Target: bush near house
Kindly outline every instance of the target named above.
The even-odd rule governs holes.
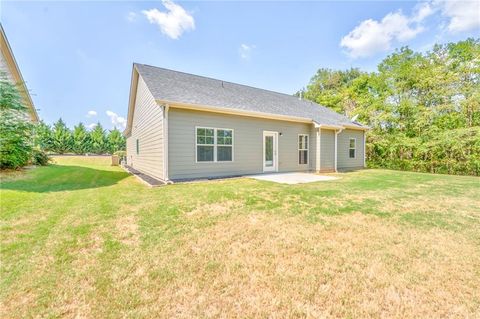
[[[8,80],[4,74],[0,76],[0,169],[17,169],[31,163],[42,165],[49,161],[40,149],[34,149],[34,145],[35,125],[29,121],[28,109],[23,103],[17,87]]]

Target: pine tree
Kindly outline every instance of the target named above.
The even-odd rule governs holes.
[[[80,122],[77,126],[74,127],[73,134],[73,142],[72,149],[75,154],[84,154],[91,151],[91,142],[89,133],[83,123]]]
[[[108,152],[108,147],[107,140],[105,135],[105,131],[99,122],[98,123],[90,133],[90,136],[92,148],[91,148],[94,153],[99,154],[104,154]]]
[[[114,129],[110,131],[107,137],[109,149],[110,153],[112,154],[118,151],[122,151],[126,149],[125,148],[126,144],[125,139],[121,132],[116,128],[114,128]]]
[[[53,141],[53,151],[59,154],[63,154],[68,152],[72,150],[73,139],[70,131],[65,124],[61,118],[54,124],[53,129],[52,137]]]
[[[51,151],[53,148],[53,139],[51,127],[49,125],[42,121],[40,121],[35,127],[35,146],[40,148],[41,150],[46,151]]]

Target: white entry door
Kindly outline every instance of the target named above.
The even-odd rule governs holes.
[[[263,134],[263,172],[273,172],[278,171],[278,132],[264,131]]]

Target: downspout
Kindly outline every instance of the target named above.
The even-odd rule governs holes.
[[[316,133],[316,168],[315,166],[316,173],[320,173],[321,167],[321,128],[318,128],[317,132]]]
[[[163,170],[164,180],[167,184],[173,183],[169,180],[169,174],[168,169],[169,165],[168,160],[169,156],[168,155],[168,148],[169,150],[168,144],[169,140],[168,135],[168,117],[169,105],[165,104],[163,107],[164,112],[163,113],[164,118],[163,125],[163,133],[164,141],[163,145],[164,155],[164,166]]]
[[[344,130],[342,129],[337,130],[339,131],[335,130],[335,156],[334,160],[335,160],[334,162],[335,172],[338,172],[337,167],[337,156],[338,158],[337,150],[338,146],[337,148],[338,137],[337,137],[339,133],[340,133]]]
[[[366,132],[364,129],[363,134],[363,148],[364,152],[363,156],[364,154],[363,163],[363,167],[366,168]]]

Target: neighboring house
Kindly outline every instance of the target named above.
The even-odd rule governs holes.
[[[1,24],[0,25],[0,71],[6,75],[7,79],[18,86],[21,95],[25,105],[28,107],[29,113],[29,119],[35,123],[39,121],[38,115],[35,108],[32,100],[24,81],[19,68],[17,64],[11,48],[6,37],[5,33]]]
[[[323,106],[289,95],[209,78],[141,64],[133,64],[127,126],[124,133],[127,138],[127,165],[143,173],[165,181],[242,175],[269,172],[283,172],[304,171],[327,172],[363,168],[365,164],[365,132],[368,128]]]

